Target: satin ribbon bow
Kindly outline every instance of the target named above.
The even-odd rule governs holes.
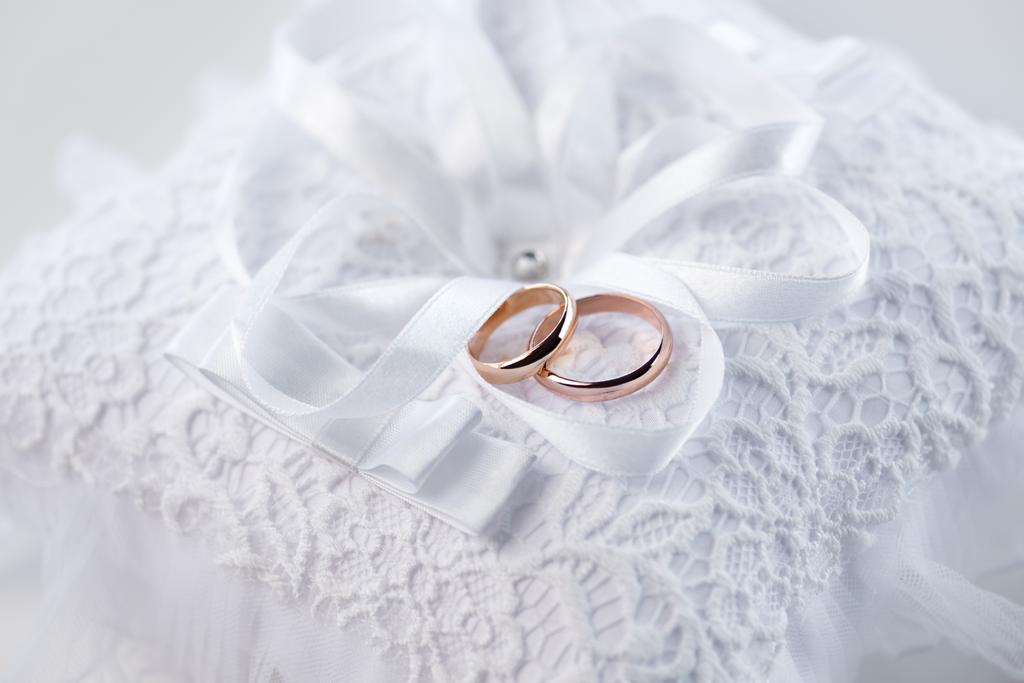
[[[219,236],[225,261],[240,283],[221,293],[198,313],[167,353],[170,360],[221,397],[295,440],[330,454],[389,491],[472,534],[483,530],[530,466],[533,456],[526,446],[482,432],[480,398],[461,394],[426,401],[424,391],[455,361],[476,378],[465,358],[465,342],[519,283],[498,276],[516,248],[541,245],[561,265],[558,280],[575,293],[588,289],[627,293],[658,305],[686,340],[662,377],[635,398],[673,417],[654,429],[615,426],[599,411],[570,416],[479,380],[481,388],[568,458],[585,467],[612,475],[649,475],[671,460],[711,408],[723,382],[723,353],[710,321],[774,322],[818,314],[837,304],[865,280],[870,240],[862,224],[835,201],[809,188],[848,241],[855,265],[835,277],[813,277],[627,254],[620,248],[640,230],[694,196],[753,175],[799,175],[813,150],[822,124],[814,112],[699,28],[667,15],[642,18],[597,36],[571,52],[551,74],[538,104],[528,107],[496,51],[478,27],[423,2],[333,2],[311,10],[283,29],[275,41],[272,79],[276,104],[289,120],[381,190],[336,198],[291,237],[254,275],[237,244],[246,238],[230,214]],[[375,104],[329,77],[323,62],[352,42],[411,25],[443,53],[472,112],[471,143],[448,155],[447,140],[432,140],[411,127],[401,128]],[[282,286],[300,248],[323,230],[337,230],[357,215],[386,211],[418,226],[461,275],[396,277],[295,292]],[[624,56],[654,64],[671,90],[712,99],[728,119],[714,123],[682,113],[665,117],[617,153],[613,160],[621,199],[607,209],[574,200],[572,157],[604,126],[625,77],[616,66]],[[365,368],[347,361],[330,340],[365,328],[390,338],[383,352]]]

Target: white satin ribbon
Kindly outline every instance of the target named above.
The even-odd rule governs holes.
[[[265,424],[354,468],[370,481],[466,532],[480,534],[534,459],[527,448],[476,432],[482,416],[479,406],[461,395],[432,401],[412,399],[391,410],[365,418],[353,415],[366,412],[321,408],[287,396],[270,382],[294,383],[287,361],[265,369],[271,379],[253,375],[247,361],[254,352],[246,343],[274,341],[281,330],[272,328],[240,337],[232,321],[239,310],[251,305],[250,292],[242,288],[226,288],[208,302],[179,334],[166,355],[181,370],[222,399]],[[285,358],[302,360],[302,370],[315,369],[326,373],[325,377],[355,379],[356,370],[325,349],[315,349],[311,357],[302,357],[307,339],[292,340]],[[373,403],[397,403],[384,386],[364,386]],[[284,329],[309,334],[291,319],[274,315],[267,322],[287,320]],[[513,287],[491,287],[502,299]],[[421,377],[411,378],[408,386],[423,386]],[[257,349],[256,357],[267,361],[265,350]],[[440,359],[431,359],[430,367],[438,367]]]
[[[848,240],[856,265],[836,277],[812,277],[624,254],[618,249],[649,223],[693,196],[752,175],[796,175],[803,170],[822,125],[815,113],[697,28],[670,17],[649,17],[583,45],[557,69],[539,106],[532,115],[482,31],[427,4],[393,0],[367,3],[345,0],[316,7],[282,30],[275,44],[273,75],[275,99],[282,113],[325,147],[382,189],[379,195],[347,195],[327,205],[250,278],[238,246],[240,235],[231,210],[218,240],[241,284],[212,300],[183,331],[168,354],[180,368],[241,409],[300,442],[319,449],[356,468],[371,481],[468,532],[480,533],[510,494],[533,460],[525,446],[481,433],[479,399],[463,395],[425,401],[422,393],[458,358],[467,366],[464,350],[470,335],[519,284],[493,277],[504,244],[516,238],[513,219],[488,223],[491,233],[480,229],[483,218],[514,196],[528,216],[559,220],[572,240],[562,246],[562,282],[574,292],[584,289],[625,292],[654,303],[676,324],[696,331],[676,354],[690,357],[696,372],[686,372],[677,361],[640,398],[662,409],[685,405],[665,427],[646,429],[618,427],[591,411],[575,417],[534,404],[478,378],[481,387],[575,463],[611,475],[646,475],[663,468],[697,427],[718,396],[724,375],[721,344],[708,320],[775,322],[821,313],[838,303],[865,280],[870,242],[863,225],[838,203],[812,190]],[[481,144],[476,160],[449,160],[419,131],[399,128],[354,91],[335,83],[319,64],[349,40],[412,25],[441,48],[474,115]],[[614,58],[620,52],[658,63],[679,90],[714,99],[729,119],[711,124],[683,114],[665,120],[620,152],[616,161],[620,197],[594,218],[574,209],[565,168],[577,136],[605,109],[590,100],[612,96],[618,86]],[[464,275],[456,278],[401,277],[297,293],[282,291],[281,284],[298,250],[320,229],[342,229],[351,216],[367,210],[388,211],[419,227]],[[356,332],[365,325],[391,339],[379,357],[365,370],[350,364],[330,346],[323,331]]]

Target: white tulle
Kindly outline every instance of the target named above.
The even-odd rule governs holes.
[[[1024,606],[975,582],[993,573],[1010,571],[1024,577],[1024,536],[1016,527],[1024,517],[1024,450],[1024,403],[1007,420],[993,429],[987,439],[967,453],[956,469],[914,490],[897,519],[875,529],[865,543],[870,547],[855,556],[824,592],[812,598],[791,625],[786,647],[777,663],[772,683],[808,683],[852,680],[862,656],[878,652],[894,656],[931,647],[951,647],[990,663],[1015,680],[1024,678]]]
[[[31,479],[0,470],[0,517],[38,539],[43,602],[21,619],[35,627],[21,634],[22,644],[14,658],[0,663],[0,680],[46,682],[85,680],[136,683],[143,681],[249,681],[255,683],[278,683],[282,681],[395,681],[407,676],[400,663],[375,655],[358,629],[343,631],[328,623],[322,623],[254,581],[216,567],[207,548],[195,540],[170,535],[159,522],[118,497],[102,494],[84,484]]]

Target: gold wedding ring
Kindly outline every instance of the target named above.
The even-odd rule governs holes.
[[[673,348],[672,332],[665,318],[655,307],[640,299],[626,295],[606,293],[589,296],[576,301],[560,286],[545,283],[526,286],[511,294],[483,324],[469,341],[468,350],[474,366],[484,379],[493,384],[513,383],[532,377],[553,392],[574,400],[588,402],[609,400],[629,395],[650,384],[665,369]],[[655,327],[660,335],[658,346],[649,358],[637,368],[621,376],[604,380],[588,381],[565,377],[551,370],[549,364],[561,351],[576,329],[578,317],[598,313],[621,313],[638,317]],[[529,308],[546,303],[557,305],[537,325],[531,335],[527,351],[513,359],[497,362],[480,361],[480,354],[491,335],[511,317]]]
[[[536,374],[535,379],[551,391],[574,400],[588,402],[604,401],[622,397],[635,392],[651,383],[665,368],[672,352],[673,344],[671,329],[663,315],[648,303],[637,298],[625,295],[604,293],[583,298],[577,301],[580,316],[601,313],[621,313],[638,317],[655,327],[660,335],[659,344],[650,357],[637,368],[621,376],[604,380],[588,381],[569,378],[555,373],[545,364]],[[539,322],[531,336],[531,346],[534,339],[547,334],[554,321],[550,314]]]
[[[475,368],[484,379],[493,384],[515,383],[535,375],[549,359],[559,352],[575,330],[577,322],[577,302],[562,288],[553,284],[542,283],[523,287],[510,295],[483,324],[468,342],[468,352]],[[496,329],[513,316],[529,308],[546,303],[558,305],[545,318],[549,323],[544,334],[534,334],[526,352],[512,359],[496,362],[485,362],[480,359],[480,355],[487,341]]]

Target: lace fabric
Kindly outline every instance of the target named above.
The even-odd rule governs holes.
[[[874,246],[871,280],[854,301],[824,317],[795,324],[736,326],[720,331],[727,355],[726,384],[711,417],[675,461],[652,478],[614,478],[575,467],[528,432],[511,435],[536,448],[541,459],[490,534],[474,539],[438,522],[213,399],[179,375],[161,356],[173,335],[228,277],[210,238],[223,178],[266,106],[262,92],[236,95],[205,112],[181,154],[156,178],[139,177],[88,197],[74,219],[31,243],[0,277],[0,418],[5,436],[4,467],[26,476],[68,478],[125,497],[176,533],[204,539],[216,564],[253,581],[332,628],[359,631],[376,653],[398,662],[409,680],[758,680],[767,676],[801,605],[827,588],[849,556],[868,544],[873,527],[896,516],[911,487],[957,464],[960,454],[1009,413],[1020,397],[1024,340],[1024,142],[979,123],[881,57],[858,84],[836,84],[813,102],[830,120],[809,180],[843,202],[870,227]],[[811,259],[791,220],[812,215],[804,199],[769,183],[755,182],[697,200],[629,246],[638,253],[662,250],[738,265],[827,271],[834,259]],[[281,226],[353,180],[299,141],[288,164],[257,185],[268,210],[252,212]],[[374,244],[396,235],[371,230],[345,242],[353,267],[403,273],[430,266],[423,250],[409,249],[404,263],[375,260]],[[741,7],[736,15],[781,58],[806,48],[800,40]],[[897,80],[898,92],[869,114],[854,111],[852,90]],[[496,20],[505,54],[538,57],[529,34]],[[671,419],[632,401],[606,404],[624,424]],[[437,381],[431,393],[478,391],[457,366]],[[597,324],[580,354],[613,343]],[[515,429],[483,395],[494,431]],[[245,670],[253,680],[276,680],[272,664]],[[536,76],[524,58],[522,87]]]

